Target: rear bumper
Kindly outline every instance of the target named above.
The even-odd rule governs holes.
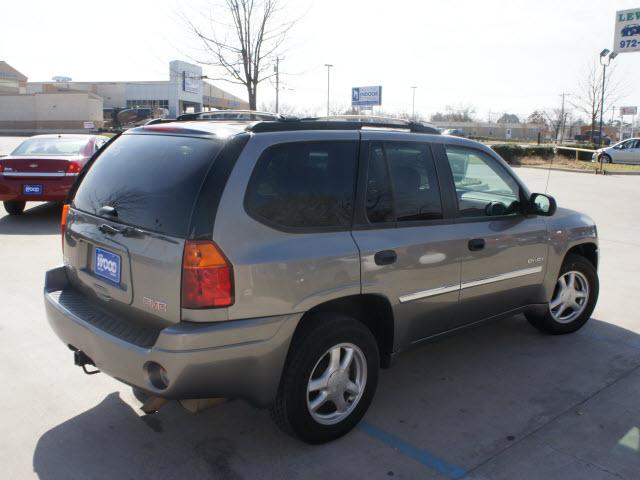
[[[0,176],[0,201],[64,201],[70,189],[73,185],[77,177],[73,176],[52,179],[42,178],[32,178],[10,177]],[[35,195],[25,195],[23,192],[23,185],[42,185],[43,193]]]
[[[60,293],[70,288],[64,266],[46,272],[44,295],[47,318],[56,335],[66,344],[86,353],[101,371],[125,383],[169,399],[222,397],[245,399],[257,406],[268,406],[275,397],[292,335],[300,318],[300,314],[203,324],[181,323],[159,330],[153,346],[141,346],[107,332],[90,318],[83,318],[72,305],[66,305]],[[146,370],[149,362],[155,362],[166,369],[169,384],[167,388],[160,390],[151,383]]]

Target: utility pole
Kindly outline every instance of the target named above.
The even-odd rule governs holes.
[[[560,132],[560,142],[558,143],[562,144],[564,139],[565,127],[565,122],[566,118],[565,113],[565,96],[569,94],[565,92],[562,92],[560,96],[562,97],[561,112],[561,116],[560,121],[561,119]],[[556,141],[558,140],[556,137]]]
[[[416,121],[415,120],[415,97],[417,86],[412,86],[410,87],[412,90],[412,120]]]
[[[275,107],[275,112],[279,114],[279,64],[280,58],[276,56],[276,64],[274,68],[275,69],[276,83],[276,88]]]
[[[330,68],[334,66],[331,64],[324,64],[327,68],[327,117],[330,116]]]

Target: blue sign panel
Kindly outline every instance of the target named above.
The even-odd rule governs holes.
[[[372,106],[381,105],[381,94],[382,86],[369,86],[367,87],[352,87],[352,106]]]

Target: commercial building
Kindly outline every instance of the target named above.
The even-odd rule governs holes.
[[[169,80],[162,81],[74,82],[28,82],[27,87],[27,93],[61,93],[73,91],[80,91],[92,93],[102,98],[104,108],[117,108],[158,107],[167,109],[170,117],[174,118],[181,113],[215,109],[248,109],[247,102],[207,82],[200,66],[187,63],[182,61],[175,60],[169,63]]]
[[[209,83],[203,75],[201,67],[181,61],[176,60],[169,63],[169,79],[160,81],[76,82],[58,77],[52,82],[28,82],[27,77],[4,61],[0,61],[0,133],[72,132],[102,126],[104,118],[103,110],[109,108],[134,108],[159,107],[167,110],[170,118],[182,113],[216,109],[248,109],[247,102]]]
[[[86,121],[89,127],[102,127],[103,118],[102,99],[96,95],[85,92],[73,92],[64,94],[56,93],[49,93],[6,95],[0,95],[0,132],[10,134],[21,134],[53,132],[71,132],[84,130]]]
[[[522,140],[533,141],[537,140],[539,133],[542,138],[551,134],[544,125],[527,123],[500,123],[478,122],[432,122],[439,128],[443,130],[448,129],[455,129],[462,130],[467,136],[508,140]]]
[[[0,61],[0,95],[5,94],[22,94],[26,93],[27,77],[4,61]]]

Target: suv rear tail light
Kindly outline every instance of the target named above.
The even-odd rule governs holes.
[[[80,163],[75,161],[69,161],[67,167],[66,173],[68,174],[72,174],[76,175],[80,173],[82,167]]]
[[[66,226],[67,219],[69,208],[69,204],[64,204],[62,208],[61,221],[61,230],[62,246],[63,251],[64,249],[64,238]]]
[[[233,282],[233,273],[232,266],[215,243],[211,241],[192,241],[188,240],[185,244],[183,260],[182,281],[182,307],[194,309],[225,307],[232,305],[234,301]]]

